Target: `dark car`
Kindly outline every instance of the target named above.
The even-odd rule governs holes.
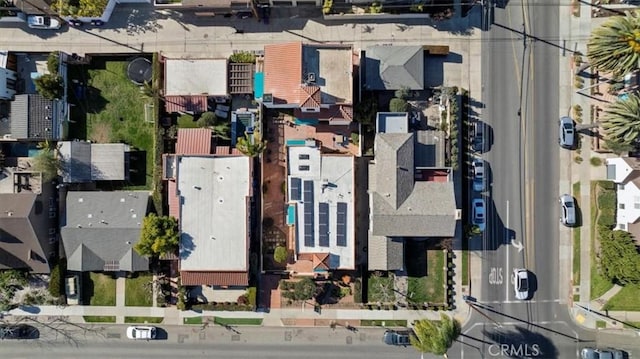
[[[22,324],[9,324],[5,325],[0,325],[0,339],[32,339],[37,338],[37,334],[38,332],[36,328],[28,325]]]

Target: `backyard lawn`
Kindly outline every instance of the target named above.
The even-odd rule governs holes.
[[[394,285],[392,276],[386,277],[371,275],[368,279],[368,302],[377,302],[388,303],[395,302],[395,295],[393,291],[393,287]]]
[[[84,303],[94,306],[115,306],[116,302],[116,281],[109,275],[91,272],[89,273],[85,273],[83,277],[82,288]]]
[[[139,171],[146,169],[146,179],[145,188],[151,188],[151,183],[153,171],[153,149],[154,123],[146,120],[155,118],[149,113],[145,114],[145,104],[151,104],[152,100],[145,98],[141,92],[140,88],[128,79],[126,73],[128,62],[119,59],[99,58],[94,58],[90,65],[77,66],[70,68],[69,75],[71,79],[86,84],[86,90],[77,90],[73,86],[69,90],[70,102],[76,105],[72,109],[71,117],[73,122],[69,129],[69,138],[86,139],[99,143],[124,142],[141,151],[146,151],[146,161],[137,164],[132,163],[132,168],[137,165],[146,166]]]
[[[149,307],[153,305],[152,296],[152,288],[150,284],[153,279],[151,274],[143,273],[139,273],[135,278],[127,278],[125,284],[125,306],[136,306]]]
[[[407,241],[405,245],[405,255],[407,268],[408,282],[408,287],[407,291],[408,301],[414,303],[445,303],[444,288],[445,281],[443,268],[445,259],[444,252],[439,249],[427,249],[425,241]]]

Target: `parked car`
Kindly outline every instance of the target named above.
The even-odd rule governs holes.
[[[560,196],[559,200],[561,207],[561,223],[567,226],[571,227],[576,225],[576,214],[575,203],[574,198],[568,194],[564,194]]]
[[[624,354],[622,351],[610,348],[606,349],[601,349],[591,348],[583,348],[581,352],[581,358],[584,359],[624,359]]]
[[[393,330],[386,330],[383,336],[383,341],[385,344],[399,346],[406,346],[410,344],[409,336],[409,332],[403,331],[402,332]]]
[[[478,226],[481,232],[485,230],[486,216],[485,202],[484,199],[477,198],[472,201],[472,224]]]
[[[30,28],[39,29],[52,29],[50,30],[60,29],[62,23],[58,20],[47,16],[35,15],[31,15],[27,17],[27,23]]]
[[[484,123],[480,122],[473,122],[471,128],[472,133],[471,140],[471,147],[474,152],[480,153],[484,152],[485,148],[485,128]]]
[[[65,277],[65,292],[67,300],[67,305],[78,305],[80,301],[80,279],[78,275],[74,275]]]
[[[525,300],[529,298],[529,277],[527,269],[521,269],[517,268],[513,270],[512,281],[514,288],[516,298],[520,300]]]
[[[477,192],[482,192],[486,190],[486,183],[485,170],[484,161],[481,159],[475,159],[472,163],[473,176],[472,185],[473,190]]]
[[[570,117],[565,116],[560,119],[559,124],[559,138],[558,140],[561,147],[568,149],[573,149],[575,145],[575,125],[573,121]]]
[[[151,340],[156,338],[156,334],[157,330],[154,326],[129,326],[126,332],[127,338],[137,340]]]
[[[38,330],[34,327],[24,324],[2,324],[0,327],[0,339],[34,339],[38,337]]]

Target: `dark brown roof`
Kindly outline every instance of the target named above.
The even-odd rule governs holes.
[[[168,113],[191,113],[195,114],[202,113],[207,111],[207,95],[187,95],[181,96],[177,95],[175,96],[165,96],[165,108]]]
[[[248,272],[219,272],[197,271],[181,271],[181,285],[201,285],[224,286],[248,286]]]

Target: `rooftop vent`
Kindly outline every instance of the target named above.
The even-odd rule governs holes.
[[[315,83],[316,81],[316,74],[312,72],[307,74],[307,82],[310,83]]]

